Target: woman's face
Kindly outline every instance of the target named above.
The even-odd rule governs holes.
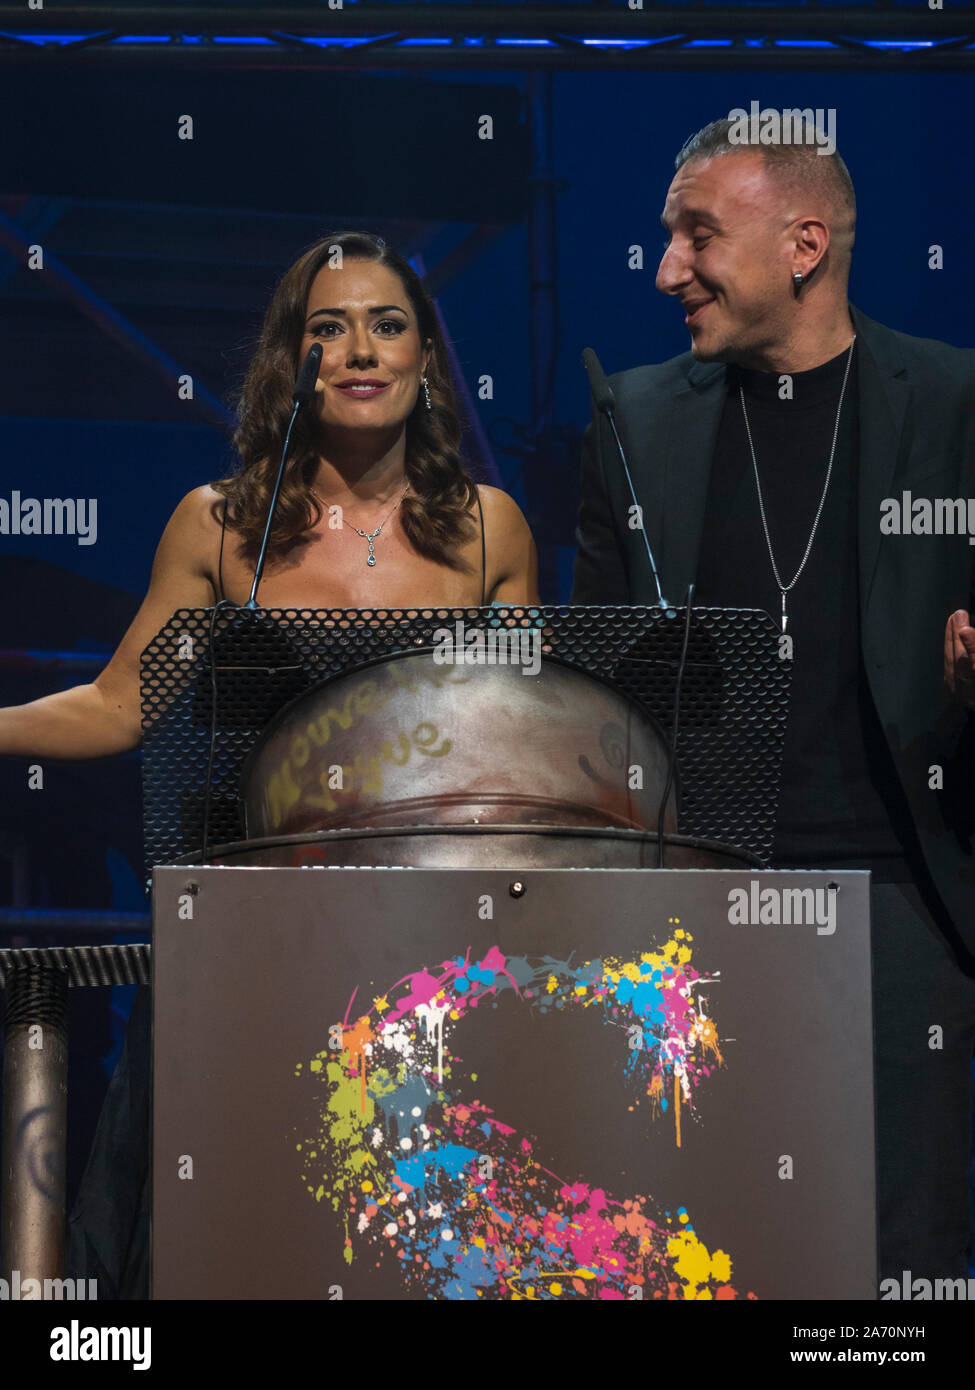
[[[342,268],[323,267],[315,277],[308,297],[300,356],[301,362],[314,342],[320,344],[323,351],[318,377],[319,417],[324,427],[336,430],[386,430],[402,426],[413,409],[431,353],[421,344],[417,319],[402,281],[393,270],[377,262],[346,259]]]

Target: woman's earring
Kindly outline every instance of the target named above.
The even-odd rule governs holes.
[[[425,399],[426,408],[428,411],[432,411],[432,399],[426,376],[422,377],[422,383]]]

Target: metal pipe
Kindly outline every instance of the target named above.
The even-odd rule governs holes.
[[[68,1051],[66,1010],[68,982],[67,971],[20,967],[7,974],[5,1011],[0,1196],[4,1277],[10,1286],[15,1274],[22,1288],[26,1279],[46,1280],[63,1276],[65,1234],[65,1167]]]
[[[693,35],[841,35],[934,38],[950,38],[972,30],[972,6],[961,4],[943,12],[862,4],[815,8],[799,4],[711,6],[647,5],[641,9],[605,4],[520,4],[516,5],[409,3],[386,6],[353,6],[325,12],[321,4],[183,4],[175,15],[171,3],[125,5],[64,3],[28,12],[20,0],[16,3],[0,3],[0,24],[17,36],[37,38],[47,33],[77,35],[79,40],[103,31],[109,47],[116,34],[166,36],[171,46],[174,29],[178,34],[292,40],[356,36],[368,39],[378,34],[534,37],[616,37],[627,41],[685,33]]]
[[[151,917],[148,913],[73,909],[1,908],[0,913],[0,933],[15,932],[19,935],[42,936],[65,932],[150,934],[151,928]]]

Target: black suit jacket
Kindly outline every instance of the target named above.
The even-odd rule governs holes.
[[[970,950],[975,952],[975,861],[972,856],[975,797],[975,718],[950,697],[943,683],[943,636],[948,614],[959,608],[975,609],[975,550],[966,536],[881,535],[881,503],[906,491],[925,499],[975,497],[975,351],[901,334],[873,321],[849,306],[858,339],[859,434],[858,549],[861,648],[873,698],[910,807],[927,864],[942,899]],[[616,420],[666,597],[680,604],[695,576],[713,454],[726,392],[725,365],[699,362],[688,352],[666,362],[625,371],[611,378],[616,400]],[[598,415],[585,433],[573,604],[649,604],[657,600],[641,534],[627,525],[631,501],[608,424]],[[944,768],[944,791],[930,789],[932,765]]]

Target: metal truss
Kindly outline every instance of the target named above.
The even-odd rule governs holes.
[[[658,5],[651,0],[610,0],[606,3],[520,4],[513,0],[492,4],[400,3],[396,0],[321,0],[316,4],[175,4],[53,5],[32,11],[22,1],[0,4],[0,63],[47,60],[54,51],[76,63],[176,63],[255,67],[599,69],[948,71],[969,69],[975,60],[975,4],[946,0],[944,10],[930,10],[926,1],[840,5],[818,0],[807,3],[726,6],[718,4]]]

